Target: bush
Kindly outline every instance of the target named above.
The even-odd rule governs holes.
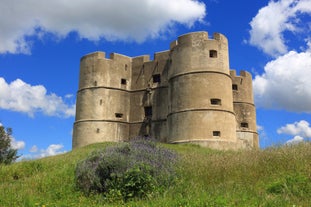
[[[159,192],[167,187],[173,182],[175,175],[175,166],[177,159],[176,154],[169,150],[157,145],[156,142],[150,139],[136,139],[127,143],[122,143],[113,147],[109,147],[104,150],[95,152],[86,159],[78,163],[76,169],[75,176],[77,187],[86,193],[102,193],[109,199],[120,199],[127,200],[133,198],[142,198],[150,196],[157,191]]]

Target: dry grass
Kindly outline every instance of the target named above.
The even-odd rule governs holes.
[[[192,145],[164,145],[169,148],[177,151],[181,158],[178,166],[179,178],[176,185],[172,186],[162,195],[148,200],[144,200],[122,204],[126,206],[201,206],[309,206],[311,202],[311,142],[297,145],[277,147],[254,151],[216,151]],[[0,207],[23,206],[27,207],[40,206],[52,207],[67,206],[120,206],[122,203],[108,203],[99,195],[86,196],[77,190],[74,184],[74,170],[77,162],[85,157],[95,150],[106,146],[109,144],[97,144],[65,154],[39,160],[21,162],[8,166],[0,166]]]

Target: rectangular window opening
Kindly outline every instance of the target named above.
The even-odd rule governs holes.
[[[146,106],[148,107],[144,107],[145,117],[151,117],[152,115],[152,106]]]
[[[233,84],[232,86],[232,90],[233,90],[237,91],[238,89],[238,85],[237,84]]]
[[[211,99],[210,102],[211,100],[211,105],[221,105],[221,99]]]
[[[213,131],[213,136],[216,137],[220,137],[221,135],[220,131]]]
[[[242,128],[248,128],[249,126],[247,122],[242,122],[241,125]]]
[[[160,83],[161,81],[161,75],[159,74],[155,74],[151,77],[153,78],[153,83]]]
[[[210,58],[217,58],[217,51],[215,50],[210,50],[209,53]]]
[[[98,128],[97,127],[96,133],[100,133],[100,129]]]
[[[127,84],[127,80],[125,79],[121,79],[121,83],[122,85],[126,85]]]
[[[118,118],[122,118],[123,116],[123,114],[121,113],[115,113],[115,117]]]

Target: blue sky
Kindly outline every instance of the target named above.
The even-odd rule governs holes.
[[[96,0],[89,1],[83,0],[70,1],[66,0],[42,1],[31,0],[0,0],[0,125],[13,128],[13,145],[25,159],[42,157],[56,154],[71,150],[71,140],[75,111],[75,99],[78,86],[79,64],[80,58],[85,54],[96,51],[114,52],[130,56],[148,54],[169,49],[169,44],[180,35],[195,31],[208,31],[211,36],[215,31],[224,34],[229,40],[230,69],[246,70],[252,73],[253,79],[255,102],[257,109],[257,123],[260,136],[260,147],[265,147],[293,142],[310,141],[311,133],[311,83],[309,79],[311,75],[311,0],[280,0],[276,1],[260,0],[247,1],[243,0],[230,1],[220,0]]]

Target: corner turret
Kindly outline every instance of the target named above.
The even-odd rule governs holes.
[[[236,115],[237,133],[237,138],[243,141],[248,147],[255,148],[259,148],[258,137],[256,122],[256,111],[254,103],[253,95],[252,82],[252,77],[250,73],[246,71],[241,70],[239,76],[236,75],[236,71],[232,70],[231,69],[230,74],[232,79],[232,83],[233,101],[234,111]]]

